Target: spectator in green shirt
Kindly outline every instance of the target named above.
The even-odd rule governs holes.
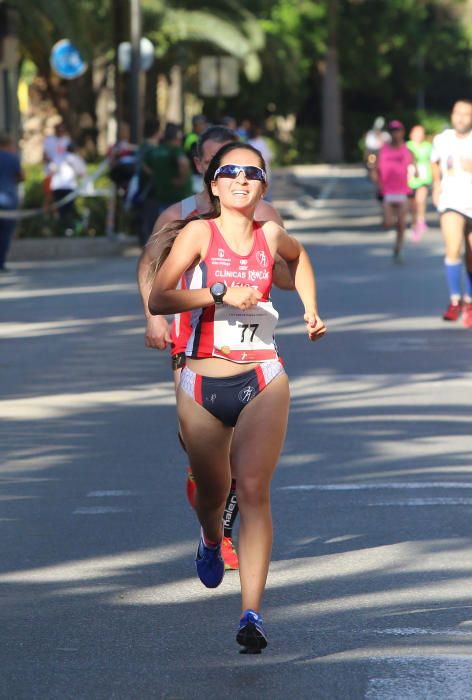
[[[151,234],[155,222],[161,213],[171,205],[183,199],[192,194],[192,186],[190,164],[182,145],[182,130],[179,124],[168,123],[165,129],[162,141],[158,146],[149,145],[144,152],[140,167],[142,172],[149,181],[149,187],[143,205],[143,218],[142,243],[145,244]]]

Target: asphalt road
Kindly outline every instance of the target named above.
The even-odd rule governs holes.
[[[307,196],[294,203],[280,191],[278,203],[287,216],[287,227],[307,245],[317,272],[320,310],[330,329],[325,339],[314,345],[305,340],[300,305],[295,294],[274,292],[281,318],[278,340],[291,382],[292,406],[285,449],[273,482],[274,550],[263,611],[271,646],[260,656],[240,656],[234,639],[239,613],[238,573],[229,572],[220,588],[209,592],[196,579],[193,560],[198,533],[197,522],[184,497],[185,459],[177,443],[173,391],[167,354],[144,349],[141,311],[134,280],[135,257],[13,263],[13,273],[0,279],[0,453],[0,698],[7,700],[121,700],[227,698],[250,700],[402,700],[463,699],[472,697],[472,373],[471,369],[472,331],[439,318],[447,300],[442,267],[442,246],[435,215],[430,213],[431,230],[418,246],[408,242],[404,266],[391,264],[392,235],[380,232],[378,207],[361,170],[306,168],[297,173],[320,197]]]

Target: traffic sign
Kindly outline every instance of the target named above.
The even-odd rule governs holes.
[[[57,42],[52,48],[50,58],[51,68],[61,77],[67,79],[74,79],[79,77],[87,70],[87,64],[83,60],[77,48],[66,38]]]

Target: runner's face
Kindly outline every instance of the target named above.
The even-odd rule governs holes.
[[[410,135],[410,139],[416,143],[421,143],[425,138],[425,131],[423,127],[419,126],[416,126],[411,129]]]
[[[399,145],[403,143],[404,139],[404,129],[392,129],[391,132],[392,141],[394,145]]]
[[[194,159],[195,163],[197,169],[200,174],[204,175],[212,159],[219,149],[231,141],[225,142],[221,142],[213,141],[210,139],[203,144],[202,151],[202,159],[196,158]]]
[[[458,102],[454,105],[451,117],[451,122],[456,132],[460,134],[465,134],[472,130],[472,106],[464,102]]]
[[[236,178],[218,177],[217,180],[212,182],[212,188],[213,194],[219,197],[222,207],[226,206],[233,209],[244,209],[248,207],[255,207],[263,195],[266,189],[266,184],[259,180],[248,180],[243,171],[241,171]],[[230,164],[241,165],[253,165],[258,167],[262,167],[262,163],[257,154],[248,149],[243,148],[236,149],[226,154],[222,159],[220,165]]]

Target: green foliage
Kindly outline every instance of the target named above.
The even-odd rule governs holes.
[[[349,159],[359,158],[359,140],[377,115],[400,117],[407,123],[426,120],[428,131],[435,131],[447,116],[454,99],[472,94],[472,0],[296,0],[222,0],[218,3],[193,0],[142,0],[144,34],[155,43],[159,71],[165,73],[184,56],[188,67],[187,89],[198,94],[197,66],[200,55],[211,53],[226,53],[237,57],[241,63],[240,93],[235,99],[206,99],[203,109],[213,118],[227,114],[261,123],[267,116],[295,114],[299,128],[290,147],[278,146],[280,162],[316,160],[318,156],[324,58],[328,40],[328,8],[334,9],[342,91],[345,151]],[[121,35],[129,38],[128,0],[16,0],[20,15],[20,37],[23,57],[31,58],[44,76],[49,73],[49,53],[53,42],[66,36],[76,42],[86,60],[102,55],[112,60],[115,48],[114,20],[119,17]],[[31,197],[39,197],[39,187],[31,185]],[[418,113],[424,94],[426,114]],[[93,113],[93,103],[83,110]]]
[[[307,164],[319,162],[320,144],[320,134],[318,128],[306,126],[301,126],[294,129],[291,139],[289,143],[282,142],[278,140],[272,140],[271,145],[275,155],[274,162],[274,166],[285,166],[297,164]]]

